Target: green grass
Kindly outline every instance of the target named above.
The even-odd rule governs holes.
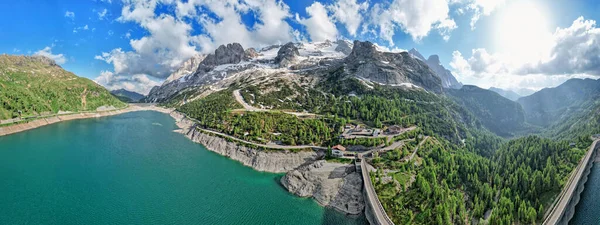
[[[325,160],[328,162],[333,163],[337,163],[348,164],[353,163],[354,160],[353,159],[341,158],[329,158]]]
[[[92,111],[101,106],[105,106],[124,107],[126,104],[120,101],[109,93],[105,88],[88,79],[80,77],[62,69],[61,67],[47,64],[34,57],[15,56],[1,55],[0,60],[0,119],[7,119],[19,117],[19,111],[21,117],[36,116],[45,112],[56,113],[59,111],[70,111],[74,112],[85,111]]]

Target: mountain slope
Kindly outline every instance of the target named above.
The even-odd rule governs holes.
[[[119,90],[115,90],[111,91],[111,93],[122,101],[127,102],[138,102],[145,96],[136,92],[129,91],[124,89],[117,89]]]
[[[462,85],[461,83],[457,81],[453,74],[442,65],[441,64],[438,55],[432,55],[427,59],[424,58],[420,52],[413,48],[413,49],[409,50],[409,54],[418,59],[426,63],[435,73],[442,81],[442,86],[445,88],[461,89]]]
[[[504,97],[513,101],[517,101],[518,99],[522,97],[522,96],[513,91],[509,90],[506,90],[494,87],[490,87],[489,90],[497,93]]]
[[[600,97],[600,80],[586,79],[571,79],[554,88],[545,88],[529,96],[523,97],[518,99],[518,103],[521,104],[526,114],[526,121],[532,124],[542,126],[549,126],[556,122],[571,118],[569,117],[585,109],[580,107],[584,105],[589,101]]]
[[[367,41],[365,42],[355,41],[352,52],[348,57],[344,59],[345,72],[356,77],[367,79],[369,81],[381,84],[395,86],[410,86],[415,85],[440,94],[442,90],[442,81],[425,63],[420,60],[411,57],[409,53],[405,52],[396,53],[379,51],[373,43]]]
[[[523,128],[525,119],[524,111],[519,104],[503,97],[496,93],[489,90],[482,89],[476,86],[469,85],[465,85],[460,89],[456,90],[452,89],[447,90],[448,95],[471,111],[483,124],[487,128],[491,131],[501,136],[512,136],[512,133]]]
[[[22,117],[29,116],[34,116],[44,113],[56,113],[59,111],[78,111],[95,110],[99,107],[104,106],[108,106],[121,107],[126,105],[113,96],[105,89],[101,86],[88,79],[77,76],[70,72],[64,70],[53,61],[45,57],[37,56],[22,56],[0,55],[0,107],[0,119],[6,119],[18,117],[20,112]]]

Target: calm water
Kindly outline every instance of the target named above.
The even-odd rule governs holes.
[[[569,224],[574,225],[600,225],[600,163],[595,163],[591,170],[589,175],[588,180],[585,185],[585,188],[581,195],[581,199],[576,208],[575,214]]]
[[[285,191],[277,182],[282,175],[258,172],[203,148],[179,134],[172,132],[176,128],[172,117],[156,112],[135,112],[112,117],[64,122],[0,138],[0,224],[212,224],[366,224],[364,218],[349,218],[339,213],[321,207],[314,200],[298,198]]]

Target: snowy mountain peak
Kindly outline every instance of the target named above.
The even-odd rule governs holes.
[[[206,55],[198,54],[196,54],[182,64],[179,69],[178,69],[174,72],[166,79],[164,83],[169,83],[180,78],[188,75],[194,73],[200,64],[206,57]]]

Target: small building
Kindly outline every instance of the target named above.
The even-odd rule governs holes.
[[[350,124],[346,124],[345,127],[345,129],[353,129],[356,127],[354,125]]]
[[[574,142],[572,142],[568,145],[571,147],[575,147],[576,145],[576,143]]]
[[[336,157],[340,158],[338,157],[343,157],[346,150],[346,148],[340,145],[336,145],[331,148],[332,150],[332,156]]]
[[[379,129],[375,129],[373,133],[373,137],[376,137],[380,134],[381,130]]]
[[[342,151],[346,151],[346,148],[341,145],[336,145],[332,147],[332,150],[338,150],[344,152]]]
[[[336,149],[333,149],[332,152],[332,156],[335,157],[340,158],[338,157],[343,157],[344,155],[345,154],[341,151]]]

